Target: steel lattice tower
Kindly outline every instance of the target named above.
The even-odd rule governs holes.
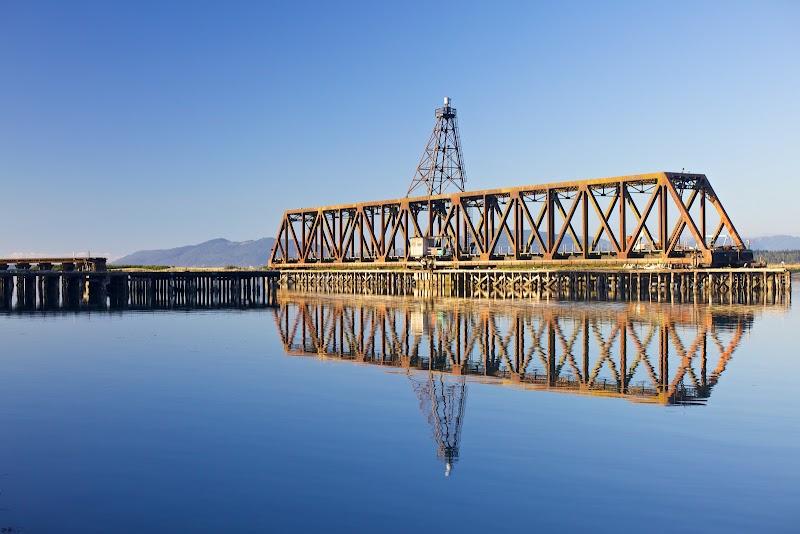
[[[464,191],[466,177],[456,116],[456,109],[450,106],[451,102],[450,97],[444,97],[444,106],[435,110],[436,122],[433,131],[418,165],[407,194],[409,197],[417,188],[425,188],[428,195],[437,195],[443,193],[449,184],[453,184],[459,191]]]

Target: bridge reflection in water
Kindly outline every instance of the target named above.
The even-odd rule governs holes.
[[[770,306],[701,306],[648,303],[505,302],[458,299],[423,300],[398,297],[355,297],[287,292],[279,294],[275,319],[286,353],[386,366],[405,370],[433,433],[439,457],[446,463],[446,474],[457,459],[467,393],[467,380],[529,389],[618,398],[659,405],[705,405],[758,314],[780,312],[785,308]]]

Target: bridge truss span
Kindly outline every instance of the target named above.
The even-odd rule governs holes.
[[[448,246],[435,260],[437,266],[454,268],[549,263],[641,263],[694,266],[729,265],[753,260],[743,241],[705,174],[659,172],[655,173],[546,184],[292,210],[284,212],[270,258],[270,266],[280,269],[355,266],[419,266],[419,258],[411,256],[411,239],[421,237],[439,238]]]

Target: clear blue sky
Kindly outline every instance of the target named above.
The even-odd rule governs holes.
[[[800,2],[687,2],[417,3],[405,1],[391,5],[285,2],[32,2],[0,1],[0,180],[3,218],[0,254],[23,251],[59,253],[89,250],[118,256],[140,248],[170,247],[220,237],[241,240],[273,235],[284,208],[403,196],[433,122],[433,109],[449,94],[458,110],[470,189],[683,168],[708,174],[744,236],[800,232],[798,163],[800,143]]]

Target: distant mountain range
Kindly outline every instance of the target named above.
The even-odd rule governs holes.
[[[226,266],[253,267],[266,265],[275,238],[267,238],[238,242],[218,238],[198,244],[168,249],[138,251],[113,261],[116,265],[162,265],[192,267],[222,267]],[[800,250],[800,237],[785,235],[775,235],[749,239],[750,247],[755,250],[779,251],[784,250]],[[605,249],[611,248],[607,241],[601,240],[601,247]],[[572,242],[566,236],[563,244],[569,248]]]
[[[767,250],[771,251],[794,250],[800,250],[800,237],[785,235],[774,235],[772,236],[766,236],[749,239],[750,247],[754,250]]]
[[[220,238],[198,244],[169,249],[151,250],[138,251],[113,261],[117,265],[162,265],[192,267],[216,267],[235,266],[239,267],[262,266],[266,265],[274,242],[274,238],[264,238],[255,240],[236,242]]]

